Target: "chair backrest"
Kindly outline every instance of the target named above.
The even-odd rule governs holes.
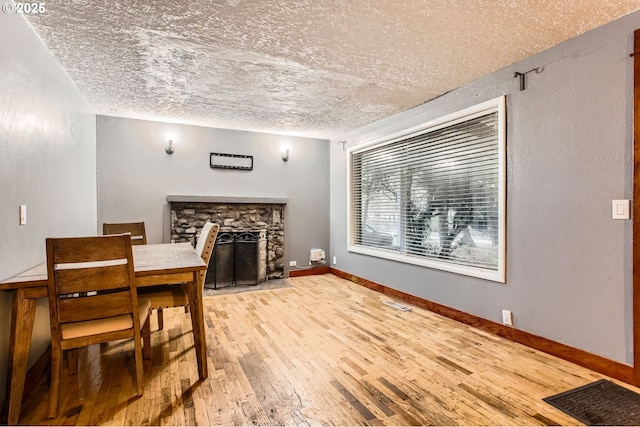
[[[103,223],[103,235],[118,234],[130,233],[133,246],[134,245],[143,245],[147,244],[147,241],[145,227],[145,222],[132,222],[130,223]]]
[[[64,238],[46,238],[48,282],[48,294],[50,313],[52,340],[61,341],[64,324],[110,318],[126,314],[131,315],[132,324],[127,329],[139,330],[140,326],[131,241],[131,236],[127,234],[103,236]]]
[[[206,222],[202,229],[196,245],[196,252],[200,255],[202,259],[208,266],[213,250],[219,230],[219,225],[210,222]],[[204,285],[204,281],[206,274],[206,270],[200,272],[201,277],[201,281]]]

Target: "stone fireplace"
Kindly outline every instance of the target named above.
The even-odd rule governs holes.
[[[239,284],[248,283],[244,277],[248,270],[253,275],[253,268],[257,269],[257,283],[264,280],[284,278],[284,212],[288,199],[276,198],[250,198],[203,196],[167,196],[170,210],[169,230],[171,242],[188,242],[195,246],[196,239],[205,222],[209,221],[220,225],[219,237],[210,262],[205,283],[209,287],[227,286],[235,283],[233,272],[229,273],[235,267],[216,264],[216,250],[219,246],[220,258],[228,259],[227,243],[230,235],[236,236],[260,235],[260,242],[256,248],[255,256],[251,250],[251,257],[256,258],[256,265],[247,268],[236,265],[240,261],[232,256],[230,262],[235,264],[238,271],[235,275]],[[239,244],[243,244],[241,237]]]

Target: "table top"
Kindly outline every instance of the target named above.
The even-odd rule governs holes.
[[[192,246],[188,243],[172,243],[170,244],[160,244],[138,245],[133,246],[134,269],[136,277],[152,276],[162,274],[184,273],[205,270],[207,266]],[[0,282],[0,290],[13,290],[22,288],[47,286],[47,267],[45,262],[12,277]]]

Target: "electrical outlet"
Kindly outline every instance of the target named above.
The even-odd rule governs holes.
[[[297,266],[297,262],[295,261],[290,261],[289,264],[290,267],[295,267]]]
[[[508,326],[513,326],[513,315],[511,311],[509,310],[502,310],[502,319],[503,325]]]
[[[335,266],[337,263],[337,257],[335,256],[333,256],[332,261]]]

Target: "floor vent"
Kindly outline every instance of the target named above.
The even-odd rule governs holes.
[[[401,304],[397,302],[390,300],[389,300],[382,302],[385,304],[392,307],[402,311],[410,311],[413,309],[412,308]]]

